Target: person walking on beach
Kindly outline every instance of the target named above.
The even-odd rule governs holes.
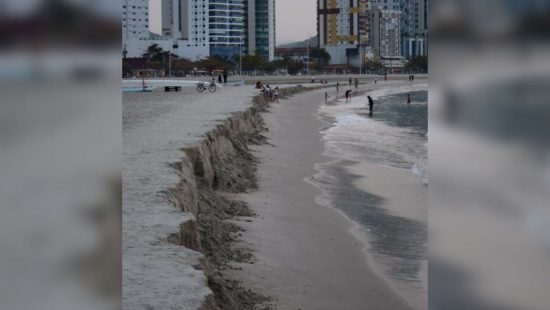
[[[374,104],[373,100],[370,96],[366,96],[368,97],[369,111],[369,116],[373,117],[372,116],[373,112],[373,108]]]
[[[223,82],[225,86],[228,82],[228,75],[226,71],[224,71],[223,78]]]
[[[279,103],[279,99],[278,92],[279,88],[277,86],[274,90],[273,95],[274,101],[277,103]]]
[[[375,78],[374,83],[376,86],[377,82],[377,78]]]
[[[347,90],[345,94],[346,102],[351,101],[351,94],[352,90],[350,89],[348,90]]]
[[[349,87],[353,86],[352,85],[352,79],[350,76],[348,81],[349,83]]]
[[[338,81],[336,85],[337,92],[339,92],[339,87],[340,83]]]
[[[411,103],[411,99],[410,94],[407,94],[407,105],[410,105]]]
[[[271,101],[273,101],[273,89],[268,85],[267,84],[268,94],[268,99]]]
[[[357,90],[359,82],[358,78],[355,78],[355,87]]]
[[[328,92],[325,92],[325,103],[327,103],[328,99]]]
[[[218,83],[221,84],[222,84],[222,76],[220,73],[218,76]]]

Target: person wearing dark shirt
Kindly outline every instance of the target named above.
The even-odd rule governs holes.
[[[374,101],[373,100],[370,96],[366,96],[368,97],[369,111],[369,116],[372,116],[373,112]]]
[[[351,101],[351,94],[352,90],[350,89],[351,90],[347,90],[345,94],[346,102]]]

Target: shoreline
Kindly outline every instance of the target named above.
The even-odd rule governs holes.
[[[125,308],[159,308],[218,309],[217,303],[227,309],[227,300],[220,300],[220,290],[228,292],[226,299],[245,302],[243,295],[257,296],[233,282],[224,280],[217,265],[229,266],[223,262],[233,259],[249,259],[248,253],[243,249],[227,250],[241,229],[226,221],[230,217],[247,214],[246,205],[226,198],[219,189],[247,190],[253,183],[254,173],[243,174],[241,167],[248,169],[254,166],[253,158],[247,149],[247,143],[261,143],[261,136],[256,133],[262,130],[260,112],[264,103],[257,90],[249,87],[234,87],[213,94],[201,95],[190,89],[177,93],[154,92],[148,93],[128,93],[123,95],[123,207],[122,212],[123,232],[123,294],[122,303]],[[305,87],[280,91],[281,95],[306,90],[320,85],[309,85]],[[230,165],[234,158],[240,158],[240,166]],[[242,307],[237,304],[232,309],[251,309],[250,305]],[[213,258],[214,264],[206,264],[207,258]],[[231,180],[229,186],[223,180]]]
[[[277,297],[276,304],[279,309],[355,309],[367,306],[383,309],[412,309],[371,268],[366,250],[368,244],[353,231],[361,231],[362,227],[337,208],[320,204],[316,201],[322,190],[307,179],[316,174],[314,163],[326,162],[330,158],[323,155],[324,145],[320,138],[323,122],[317,118],[317,109],[322,102],[324,92],[314,91],[289,100],[281,101],[281,105],[290,105],[286,107],[273,106],[270,114],[265,117],[269,133],[269,141],[274,147],[259,147],[254,149],[260,158],[260,190],[242,196],[260,218],[246,224],[241,242],[252,248],[257,260],[255,264],[237,264],[238,269],[233,275],[263,294]],[[309,106],[299,111],[291,108]],[[311,103],[316,97],[318,102]],[[298,120],[302,123],[295,125]]]
[[[415,239],[424,235],[422,226],[427,226],[427,185],[421,175],[416,174],[413,168],[400,168],[374,162],[364,162],[351,156],[340,157],[340,153],[328,150],[323,154],[331,159],[315,165],[317,173],[312,184],[322,190],[323,194],[318,197],[318,203],[337,210],[355,224],[349,232],[365,244],[363,250],[370,268],[390,287],[415,309],[427,309],[427,259],[421,250],[427,246],[427,239],[422,243]],[[372,201],[367,217],[356,210],[334,205],[338,203],[343,197],[334,196],[336,191],[324,182],[336,176],[345,182],[345,187],[356,189],[352,191],[345,191],[350,195],[362,197],[364,201]],[[356,92],[360,95],[368,93],[377,98],[380,94],[391,95],[407,92],[404,88],[423,88],[423,80],[411,85],[404,83],[389,87],[383,84]],[[418,252],[410,250],[393,252],[399,246],[412,247],[410,243],[403,243],[399,233],[387,231],[381,226],[379,221],[386,222],[386,226],[396,223],[416,230],[414,239],[409,241]],[[411,265],[398,267],[409,271],[395,274],[396,265],[390,261],[402,259],[407,256],[418,264],[414,268],[417,272],[410,272]],[[317,116],[328,124],[323,131],[324,135],[337,120],[321,107]],[[386,237],[399,242],[397,246],[385,241]],[[355,191],[363,194],[352,193]],[[378,234],[382,234],[382,240]],[[330,143],[330,138],[326,142]]]
[[[242,102],[223,107],[227,117],[213,118],[214,114],[208,114],[196,121],[179,125],[188,108],[179,105],[176,100],[161,104],[140,105],[138,110],[128,110],[127,116],[131,121],[125,122],[126,137],[137,141],[124,154],[129,159],[127,167],[149,161],[145,169],[131,169],[141,173],[125,175],[124,203],[131,202],[124,210],[125,228],[125,252],[124,305],[168,305],[183,301],[182,306],[207,310],[216,309],[255,309],[260,306],[269,310],[281,305],[281,294],[274,293],[271,284],[263,288],[243,275],[248,267],[260,266],[270,255],[259,254],[253,242],[246,239],[266,218],[257,208],[265,203],[249,201],[250,195],[265,195],[263,167],[274,163],[261,149],[280,155],[285,153],[293,154],[277,169],[295,173],[296,160],[302,160],[298,168],[307,168],[290,179],[308,194],[302,197],[300,192],[295,203],[305,202],[311,212],[302,212],[296,219],[305,221],[287,229],[279,227],[267,235],[286,234],[297,228],[306,230],[300,241],[293,238],[280,245],[287,246],[287,251],[276,249],[279,254],[292,256],[297,268],[289,274],[289,279],[301,278],[295,272],[309,263],[310,255],[291,250],[301,248],[306,251],[312,240],[318,246],[311,248],[319,259],[314,270],[305,271],[311,276],[305,290],[317,290],[311,298],[318,305],[311,308],[320,309],[330,304],[329,309],[352,303],[358,307],[378,298],[377,308],[410,309],[368,267],[358,241],[350,232],[354,224],[336,211],[322,206],[314,202],[320,191],[302,179],[315,174],[314,163],[325,161],[320,133],[322,121],[316,118],[316,111],[323,100],[325,91],[334,92],[336,86],[315,84],[300,87],[286,84],[280,88],[280,104],[266,102],[262,95],[249,90],[236,96],[240,91],[231,89],[227,92]],[[294,106],[306,108],[301,115],[289,115],[298,119],[306,115],[307,128],[273,126],[272,119],[280,120],[278,113],[287,104],[297,100],[302,103]],[[221,115],[217,106],[225,97],[221,94],[212,96],[196,96],[192,110]],[[137,229],[144,224],[156,234],[130,235],[127,228]],[[171,150],[167,157],[169,161],[159,161],[152,149]],[[346,264],[328,264],[322,258],[328,249],[337,260]],[[151,146],[150,139],[163,132],[171,132],[170,136]],[[295,154],[297,146],[310,143],[309,154]],[[282,281],[282,288],[296,288],[303,293],[304,286]],[[155,251],[153,256],[147,255],[145,250],[134,245],[142,242]],[[278,184],[291,190],[289,180],[279,179]],[[177,128],[183,128],[188,135],[180,141]],[[179,111],[164,122],[169,111],[168,106]],[[143,137],[140,133],[154,127],[153,135]],[[301,101],[304,96],[314,96],[318,102]],[[289,198],[285,193],[268,198],[273,200]],[[202,133],[200,127],[209,119],[209,129]],[[148,186],[146,195],[137,190],[144,184]],[[179,272],[186,275],[183,283],[177,282]],[[152,111],[154,118],[148,118],[149,114],[135,114],[141,111]],[[305,129],[309,131],[309,136],[294,135]],[[140,278],[152,276],[154,281],[141,282]],[[325,303],[324,295],[331,295],[332,303]],[[284,138],[276,140],[272,136],[282,133]],[[158,180],[172,185],[159,187]],[[299,93],[306,93],[288,100],[284,99]],[[155,120],[161,117],[163,121],[161,128]],[[292,220],[296,209],[286,215]],[[171,100],[172,94],[158,95]],[[329,284],[323,287],[314,288],[319,283]],[[143,288],[154,286],[153,292]],[[317,224],[308,221],[313,216]],[[156,283],[165,282],[160,288]],[[166,166],[159,171],[160,164]],[[140,265],[149,267],[136,269]],[[178,146],[185,146],[178,152]],[[327,274],[335,278],[326,278]]]
[[[374,239],[369,233],[369,228],[365,226],[337,207],[332,205],[327,198],[328,194],[326,190],[321,187],[317,181],[313,181],[306,179],[305,181],[318,188],[323,193],[316,198],[317,203],[326,207],[334,210],[352,224],[348,232],[364,245],[361,250],[365,257],[367,266],[390,288],[414,309],[427,309],[427,296],[425,293],[423,298],[418,295],[422,291],[427,292],[427,261],[422,262],[421,270],[418,275],[419,279],[422,283],[418,291],[414,290],[400,282],[393,279],[387,274],[391,267],[383,261],[389,258],[378,253],[374,253],[369,250]],[[392,185],[397,184],[402,177],[408,178],[407,182],[402,182],[399,188],[408,191],[413,187],[417,187],[412,190],[418,192],[419,187],[426,187],[411,170],[399,168],[389,167],[377,164],[355,164],[351,165],[344,165],[346,171],[352,176],[358,178],[352,182],[352,186],[371,195],[383,197],[384,201],[383,206],[391,215],[403,217],[410,220],[427,222],[427,215],[422,212],[415,211],[411,213],[402,213],[402,210],[395,210],[396,204],[410,193],[400,194],[392,191],[388,192],[388,188],[379,183],[379,179],[375,182],[369,182],[369,176],[375,175],[378,177],[383,175],[386,182],[391,179]],[[333,160],[323,163],[315,164],[316,169],[320,174],[323,169],[319,166],[334,164]],[[361,170],[361,175],[356,171]],[[397,178],[396,174],[401,174]]]
[[[269,296],[260,294],[228,275],[235,263],[252,263],[254,258],[249,249],[236,242],[243,232],[241,221],[250,222],[256,216],[246,203],[234,195],[257,189],[256,168],[259,159],[250,151],[249,146],[267,144],[263,135],[266,129],[262,115],[270,104],[260,95],[255,95],[252,101],[252,107],[243,112],[237,112],[217,126],[214,130],[207,132],[203,141],[193,146],[188,146],[182,149],[186,155],[183,161],[173,165],[180,176],[180,184],[167,191],[166,195],[171,204],[194,217],[180,225],[180,232],[168,235],[168,242],[202,253],[204,257],[197,268],[204,271],[208,284],[213,294],[206,297],[200,309],[206,310],[215,309],[254,309],[257,305],[269,303]],[[281,99],[294,94],[312,90],[306,87],[287,87],[279,90]]]

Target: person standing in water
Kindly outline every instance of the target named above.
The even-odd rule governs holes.
[[[349,83],[349,87],[353,86],[352,85],[352,79],[350,76],[348,81]]]
[[[352,90],[350,89],[348,90],[347,90],[345,94],[346,102],[351,101],[351,94]]]
[[[220,73],[218,76],[218,83],[221,84],[222,84],[222,76]]]
[[[407,105],[411,104],[411,99],[410,94],[407,94]]]
[[[329,102],[328,101],[328,92],[325,92],[325,103]]]
[[[355,88],[357,89],[358,88],[359,80],[357,77],[355,80]]]
[[[339,88],[340,84],[338,81],[336,85],[337,92],[339,92]]]
[[[373,100],[370,96],[366,96],[368,97],[369,113],[369,117],[370,115],[372,118],[373,112],[373,108],[374,104]]]

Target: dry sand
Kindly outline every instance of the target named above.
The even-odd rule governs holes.
[[[255,148],[259,161],[259,191],[241,196],[259,216],[251,221],[243,221],[238,224],[247,230],[242,235],[243,242],[252,248],[256,264],[236,264],[243,269],[232,271],[232,276],[243,280],[248,287],[264,295],[273,297],[277,309],[411,309],[370,267],[364,252],[365,244],[351,234],[356,225],[337,210],[319,205],[314,201],[321,191],[303,180],[315,175],[314,164],[329,160],[321,155],[324,149],[319,130],[324,125],[316,116],[316,111],[324,99],[324,90],[317,90],[304,94],[298,95],[273,106],[271,112],[263,115],[269,131],[268,135],[271,146],[262,146]]]

